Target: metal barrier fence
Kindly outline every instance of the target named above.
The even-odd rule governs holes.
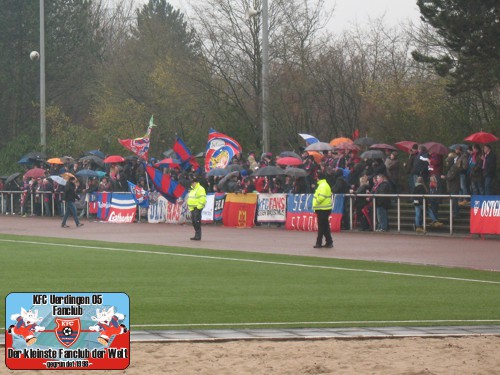
[[[401,232],[401,201],[410,199],[412,200],[422,198],[423,210],[422,216],[423,220],[423,228],[426,229],[427,207],[427,201],[430,199],[449,199],[449,234],[453,235],[453,206],[457,207],[459,199],[470,199],[471,195],[455,195],[433,194],[347,194],[344,196],[349,197],[349,220],[350,230],[353,230],[354,224],[353,220],[354,216],[353,210],[354,204],[354,199],[359,197],[364,198],[370,198],[373,203],[372,222],[376,223],[376,202],[378,198],[386,197],[396,201],[397,219],[397,232]],[[373,231],[375,231],[375,225],[373,225]]]
[[[63,216],[65,206],[60,192],[37,192],[29,193],[22,191],[2,191],[0,194],[0,214],[14,214],[36,216]],[[456,205],[459,199],[470,199],[471,195],[463,195],[411,194],[344,194],[348,199],[349,205],[343,214],[348,214],[349,229],[354,231],[355,223],[354,203],[356,198],[370,198],[373,205],[372,216],[372,223],[376,223],[376,215],[377,199],[382,198],[389,198],[396,201],[397,221],[397,232],[401,232],[401,201],[410,199],[423,198],[423,228],[426,229],[427,205],[428,199],[445,199],[449,200],[449,234],[452,235],[454,230],[453,221],[453,206]],[[88,217],[88,202],[84,197],[76,207],[80,210],[86,207],[86,211]],[[371,230],[375,231],[375,224]],[[114,192],[114,194],[120,194],[120,192]],[[126,191],[121,194],[128,194]]]

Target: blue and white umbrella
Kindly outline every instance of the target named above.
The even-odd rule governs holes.
[[[52,175],[48,177],[60,185],[65,186],[67,182],[63,177],[56,175]]]

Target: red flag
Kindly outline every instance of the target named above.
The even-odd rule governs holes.
[[[352,138],[353,140],[357,140],[355,139],[359,138],[360,133],[359,130],[360,129],[356,129],[353,131]]]
[[[152,115],[146,134],[142,138],[128,139],[123,140],[119,139],[119,143],[123,145],[123,146],[131,151],[142,159],[147,161],[148,157],[148,153],[150,144],[150,135],[152,127],[155,126],[153,122],[153,117]]]

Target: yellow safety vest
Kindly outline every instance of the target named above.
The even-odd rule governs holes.
[[[325,179],[318,180],[318,185],[316,190],[314,194],[313,203],[313,210],[332,210],[333,205],[332,200],[332,194],[330,186]]]
[[[202,210],[204,207],[206,203],[206,191],[200,183],[197,183],[189,192],[187,202],[190,211],[192,211],[196,208]]]

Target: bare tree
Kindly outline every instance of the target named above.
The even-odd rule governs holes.
[[[205,55],[213,73],[214,79],[212,86],[216,91],[216,97],[231,114],[234,128],[243,136],[254,141],[248,141],[250,147],[261,147],[261,134],[262,50],[261,29],[262,25],[260,16],[247,18],[245,13],[248,8],[261,9],[261,0],[252,1],[208,0],[202,4],[193,7],[196,15],[196,26],[203,42]],[[269,14],[270,74],[269,78],[271,131],[274,146],[276,140],[280,141],[292,122],[298,121],[298,117],[281,115],[284,113],[289,114],[284,107],[298,104],[284,102],[298,100],[303,109],[308,100],[296,96],[292,98],[282,91],[284,78],[293,73],[294,78],[300,76],[300,81],[305,82],[303,78],[307,73],[309,64],[317,50],[315,38],[326,22],[323,0],[316,1],[300,0],[277,0],[270,2]],[[306,115],[302,123],[306,128],[310,117]],[[309,90],[298,90],[305,93]]]

